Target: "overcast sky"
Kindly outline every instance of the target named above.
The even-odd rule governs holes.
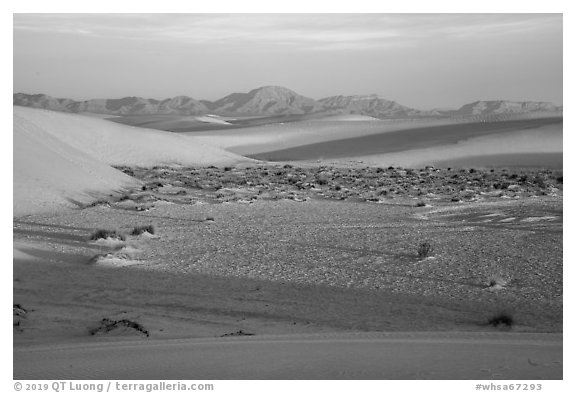
[[[39,93],[76,99],[134,96],[162,99],[179,95],[212,100],[234,92],[246,92],[254,88],[267,85],[285,86],[303,95],[317,99],[333,95],[376,94],[419,109],[458,107],[471,101],[494,99],[549,101],[562,105],[562,14],[14,14],[14,92]]]

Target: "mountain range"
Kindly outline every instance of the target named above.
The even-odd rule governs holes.
[[[72,113],[80,113],[85,112],[114,115],[139,115],[146,114],[197,115],[209,114],[227,116],[260,116],[334,114],[357,114],[381,119],[392,118],[440,117],[547,112],[558,114],[563,111],[563,107],[546,102],[478,101],[464,105],[456,110],[433,110],[429,111],[414,109],[376,95],[333,96],[316,100],[300,95],[289,89],[277,86],[264,86],[245,93],[234,93],[215,101],[199,100],[186,96],[179,96],[163,100],[150,99],[138,97],[128,97],[117,99],[95,99],[80,101],[64,98],[56,98],[42,94],[31,94],[19,93],[13,94],[13,105],[32,107]]]

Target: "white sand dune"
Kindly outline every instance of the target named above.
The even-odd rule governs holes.
[[[365,379],[376,380],[397,379],[402,380],[425,379],[506,379],[510,380],[563,379],[562,334],[494,333],[450,333],[342,333],[314,335],[235,337],[220,338],[146,341],[103,342],[92,344],[19,348],[14,350],[14,379],[127,379],[140,380],[159,379],[201,380],[216,379]]]
[[[384,120],[374,121],[332,120],[326,118],[322,120],[315,119],[288,123],[269,124],[264,126],[250,127],[239,129],[186,133],[182,135],[188,135],[208,144],[226,149],[242,154],[253,154],[311,144],[348,138],[358,136],[363,136],[414,128],[452,124],[454,121],[442,119],[438,120],[432,119]]]
[[[96,118],[23,107],[13,107],[14,124],[13,131],[14,216],[50,211],[60,207],[89,202],[98,196],[138,185],[136,181],[109,165],[151,166],[165,164],[175,164],[197,166],[224,165],[248,160],[219,148],[205,145],[192,138],[160,131],[131,127]]]
[[[136,186],[138,182],[82,151],[67,144],[47,132],[40,126],[29,121],[25,115],[21,116],[20,111],[15,108],[14,119],[13,154],[13,212],[15,216],[47,211],[60,207],[74,205],[73,201],[85,204],[99,195],[113,192],[126,187]]]
[[[232,124],[218,117],[210,116],[197,116],[196,119],[197,120],[201,122],[207,123],[222,124],[226,125],[230,125]]]
[[[414,119],[392,119],[368,121],[358,121],[353,114],[280,124],[270,124],[263,126],[244,128],[240,130],[224,130],[186,133],[202,142],[244,155],[252,155],[272,151],[286,149],[318,143],[342,140],[352,138],[420,128],[436,127],[452,125],[490,122],[490,118],[475,117],[471,118],[448,118],[434,119],[430,118]],[[508,120],[533,120],[541,117],[530,114],[522,114],[511,117],[497,117],[491,120],[497,122]]]
[[[37,126],[46,132],[73,147],[87,153],[105,163],[112,165],[150,166],[164,164],[174,164],[203,166],[210,165],[223,165],[246,160],[245,158],[218,148],[200,143],[194,139],[178,134],[164,132],[156,130],[133,127],[81,116],[21,107],[14,107],[15,116]]]
[[[335,115],[318,118],[311,120],[314,121],[381,121],[380,119],[373,117],[365,115],[353,114],[338,114],[340,115]]]

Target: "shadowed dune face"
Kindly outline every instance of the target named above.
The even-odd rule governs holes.
[[[199,140],[251,158],[267,161],[299,161],[308,165],[321,162],[337,166],[358,164],[376,166],[388,165],[415,166],[433,164],[439,161],[497,154],[562,153],[562,117],[542,117],[522,115],[517,117],[460,119],[403,119],[368,121],[334,121],[329,118],[266,125],[235,130],[224,130],[216,132],[198,132],[186,134]],[[511,163],[525,165],[525,156],[520,162]],[[533,163],[539,165],[539,159]],[[556,160],[554,166],[560,165]]]
[[[549,137],[556,138],[561,137],[562,127],[562,118],[548,118],[544,119],[518,120],[512,121],[460,124],[456,124],[408,129],[392,132],[380,133],[352,138],[315,143],[297,147],[260,153],[251,155],[253,158],[272,161],[291,161],[356,157],[392,153],[455,144],[468,139],[536,129],[546,126],[556,126],[552,129],[548,128],[543,130]],[[490,151],[484,151],[483,154],[490,154]]]
[[[349,160],[361,161],[366,164],[379,166],[386,165],[413,167],[430,164],[442,167],[532,167],[555,169],[562,168],[562,153],[563,149],[562,130],[559,125],[551,125],[532,129],[494,134],[462,140],[455,143],[393,153],[349,158]]]

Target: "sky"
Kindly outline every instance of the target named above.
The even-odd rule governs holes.
[[[562,14],[199,14],[13,14],[13,92],[38,93],[81,100],[93,98],[117,98],[132,96],[161,99],[182,95],[200,99],[214,100],[235,92],[247,92],[260,86],[279,85],[315,99],[336,95],[376,94],[417,109],[454,108],[478,100],[548,101],[562,106],[563,87]]]

